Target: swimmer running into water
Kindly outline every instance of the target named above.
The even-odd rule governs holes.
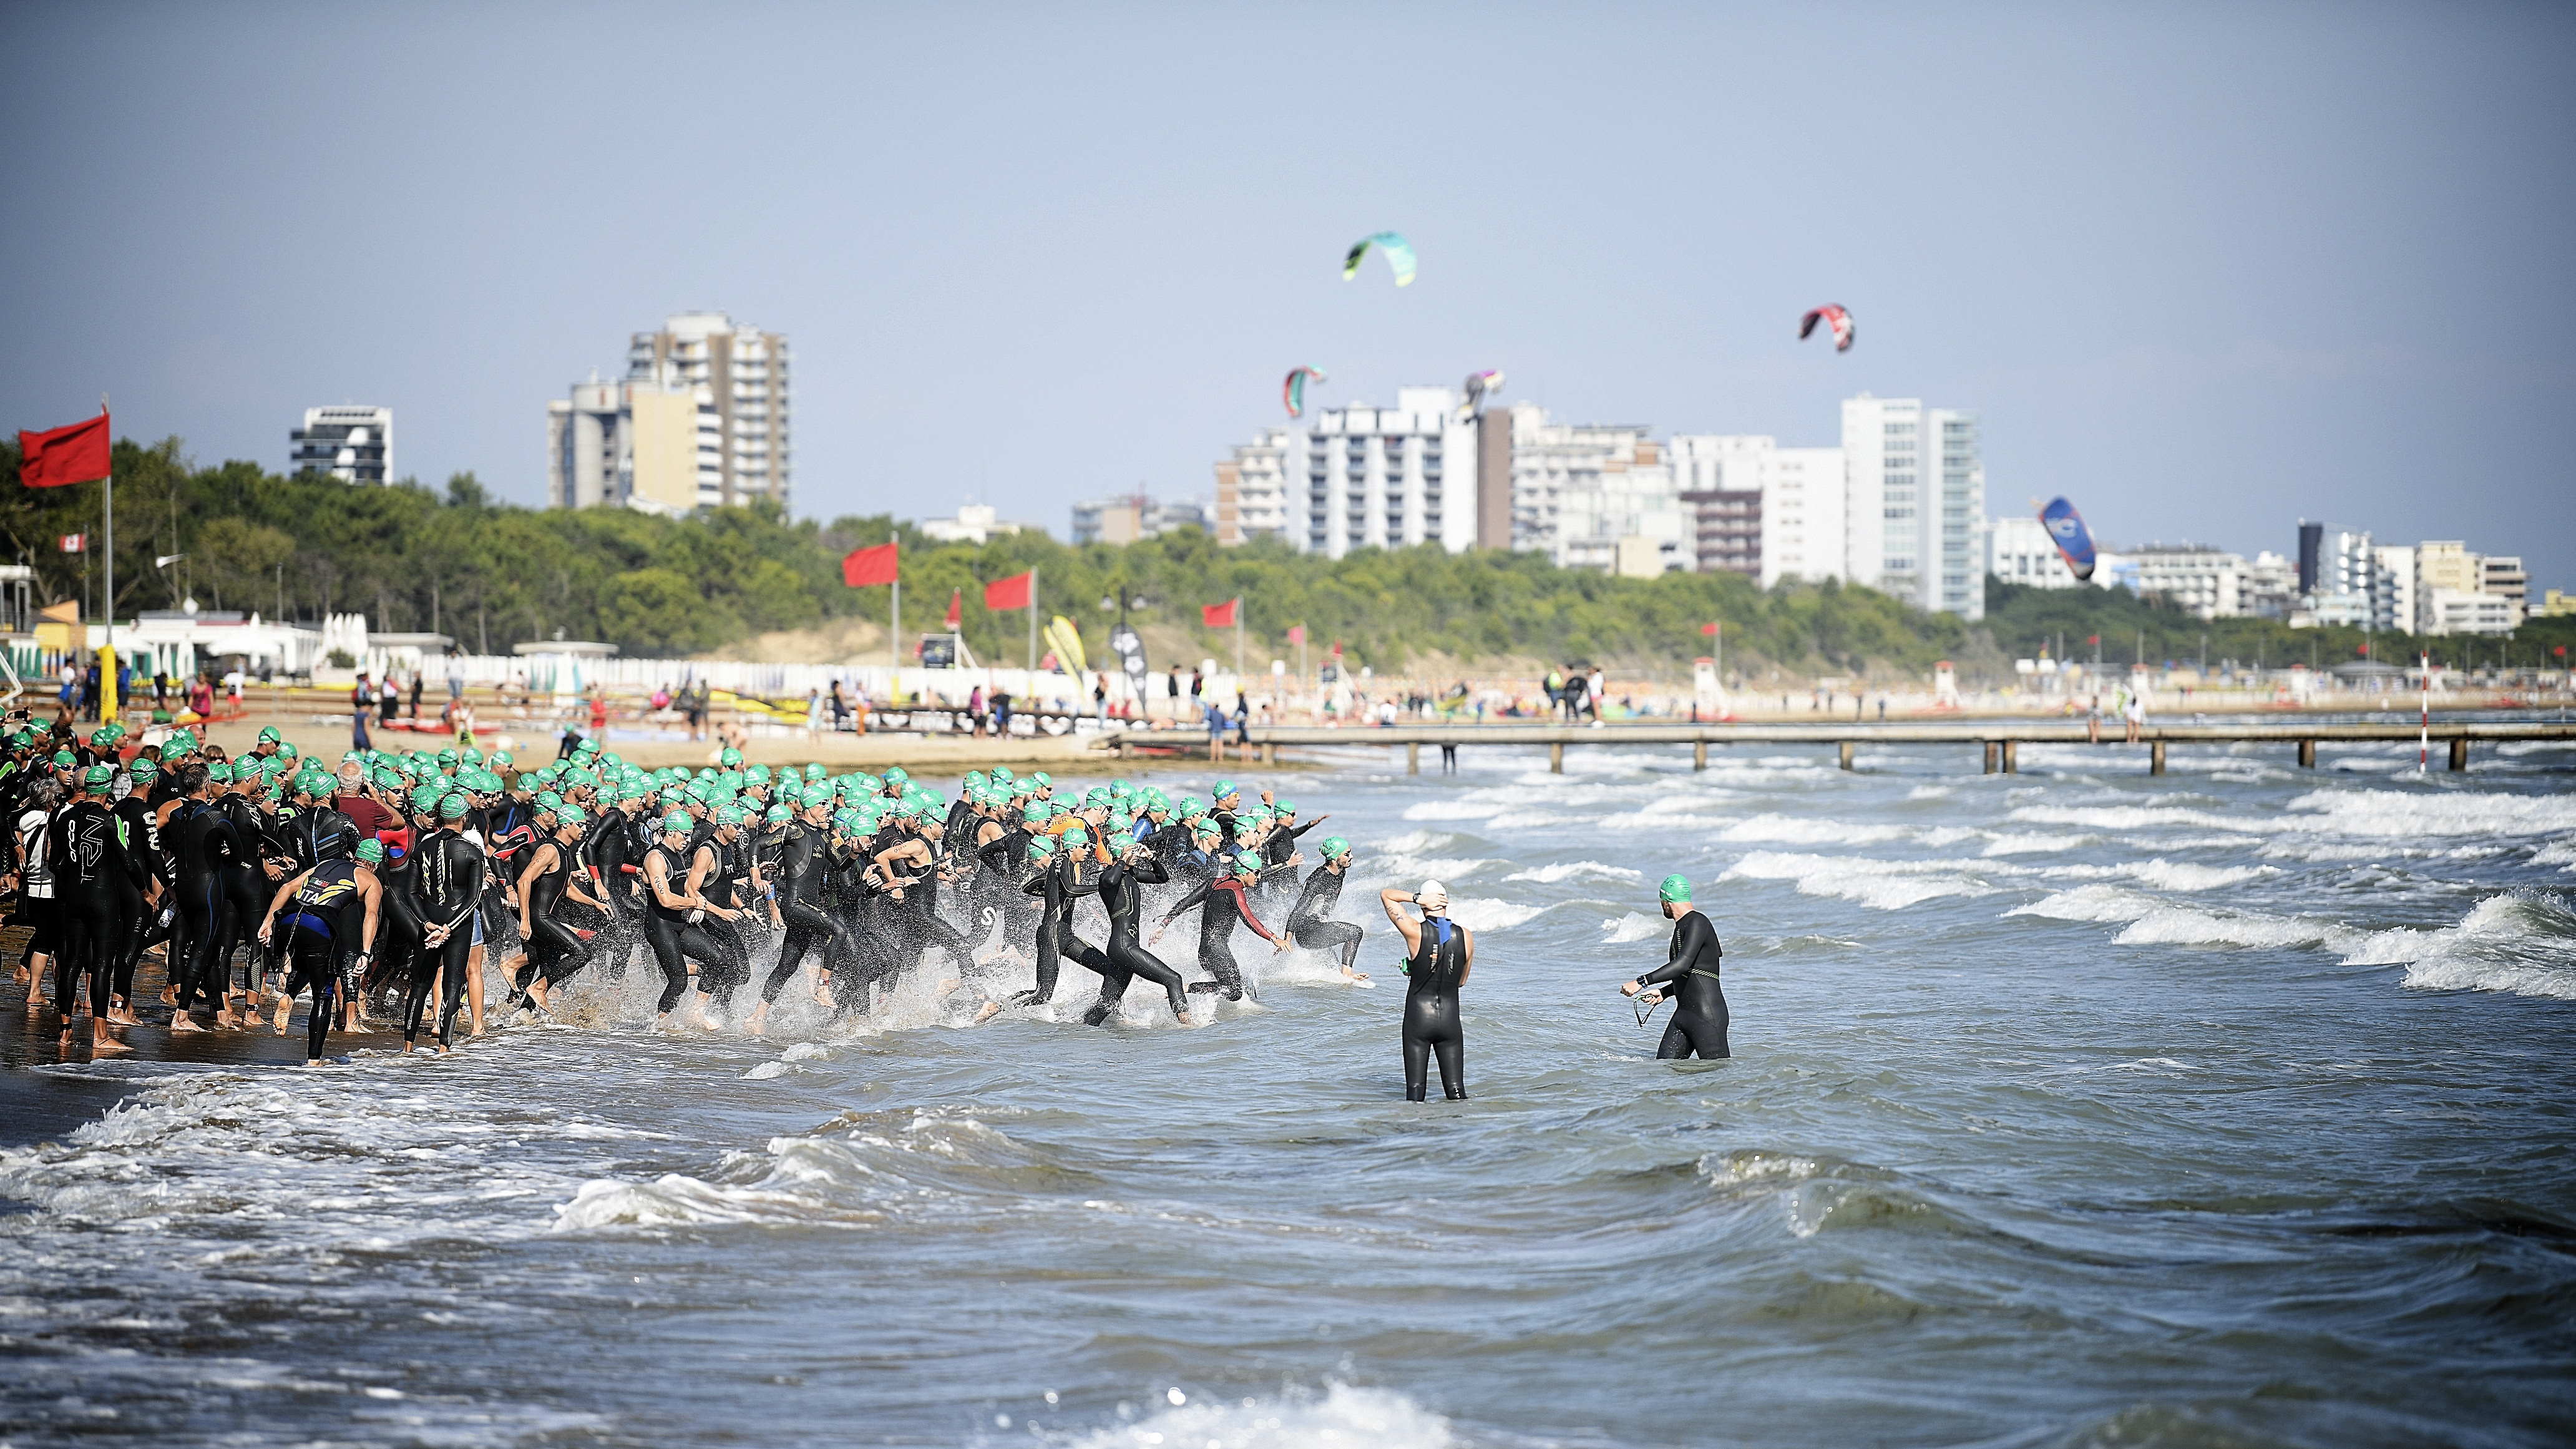
[[[1678,1003],[1657,1050],[1657,1059],[1723,1059],[1730,1056],[1727,1037],[1729,1014],[1720,983],[1721,945],[1711,922],[1692,905],[1690,880],[1681,874],[1667,875],[1658,889],[1664,915],[1676,921],[1666,964],[1622,985],[1622,993],[1633,997],[1652,987],[1642,999],[1650,1006],[1672,994]]]
[[[1463,1064],[1463,1032],[1457,993],[1471,972],[1474,947],[1472,933],[1446,918],[1450,900],[1443,884],[1433,879],[1411,894],[1391,888],[1381,891],[1381,905],[1406,942],[1410,955],[1403,969],[1409,979],[1402,1038],[1407,1101],[1426,1101],[1428,1061],[1436,1055],[1446,1099],[1463,1101],[1467,1096]],[[1399,908],[1409,903],[1423,913],[1418,921]]]

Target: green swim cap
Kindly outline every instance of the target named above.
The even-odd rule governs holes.
[[[371,837],[359,841],[355,851],[355,858],[362,864],[374,865],[382,863],[386,857],[386,848],[380,840]]]
[[[1082,846],[1089,843],[1089,834],[1083,826],[1075,825],[1064,831],[1060,838],[1064,845],[1069,848]]]
[[[1664,878],[1659,887],[1659,899],[1666,903],[1689,903],[1692,898],[1692,883],[1686,875],[1672,874]]]
[[[1264,859],[1258,852],[1247,850],[1236,853],[1234,864],[1236,874],[1247,877],[1257,876],[1265,867]]]
[[[784,803],[771,805],[764,818],[768,824],[782,824],[792,820],[794,812],[790,806]]]
[[[441,821],[455,821],[465,818],[472,806],[464,793],[452,792],[442,796],[437,806]]]
[[[689,834],[694,828],[694,823],[689,815],[684,812],[674,810],[663,816],[660,826],[662,832],[666,834]]]
[[[889,767],[883,774],[883,780],[888,783],[900,783],[909,780],[908,770],[898,765]]]
[[[1045,836],[1035,836],[1029,843],[1029,854],[1032,859],[1043,860],[1055,851],[1057,843],[1055,837]]]
[[[714,823],[719,826],[739,826],[745,822],[745,813],[741,807],[733,805],[724,805],[715,810],[713,816]]]
[[[1213,798],[1220,801],[1226,797],[1238,795],[1239,791],[1235,784],[1229,780],[1220,780],[1215,784],[1212,794]]]
[[[1338,836],[1326,837],[1321,846],[1322,857],[1327,861],[1348,858],[1352,852],[1352,847],[1346,838]]]
[[[558,828],[567,827],[581,828],[587,825],[587,818],[584,812],[576,806],[564,805],[552,810]]]
[[[278,743],[282,741],[282,733],[276,726],[265,726],[257,733],[257,743],[262,744]]]
[[[719,758],[720,765],[730,768],[742,765],[744,757],[738,749],[728,747],[721,751]]]
[[[207,766],[207,779],[210,783],[221,784],[228,784],[233,781],[234,771],[228,762],[217,761]],[[66,756],[58,756],[56,764],[74,763]]]
[[[116,772],[114,766],[103,764],[90,766],[84,773],[83,779],[86,787],[94,789],[107,787],[113,782]]]

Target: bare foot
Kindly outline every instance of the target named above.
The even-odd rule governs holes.
[[[987,1001],[976,1014],[973,1024],[980,1025],[998,1015],[1003,1009],[1003,1004],[998,1001]]]
[[[204,1026],[198,1024],[189,1012],[175,1012],[170,1023],[169,1030],[175,1033],[195,1033],[207,1030]]]
[[[129,1044],[118,1039],[101,1029],[95,1036],[92,1043],[92,1054],[131,1051]]]

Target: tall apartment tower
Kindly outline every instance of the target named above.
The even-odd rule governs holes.
[[[1478,421],[1458,416],[1456,391],[1443,387],[1401,387],[1391,409],[1357,404],[1322,410],[1302,435],[1291,433],[1290,474],[1284,510],[1287,537],[1304,551],[1338,558],[1359,547],[1401,548],[1432,541],[1455,553],[1475,545],[1478,531]]]
[[[290,431],[290,474],[317,472],[345,482],[383,484],[392,476],[391,408],[361,404],[307,408],[302,427]]]
[[[1864,394],[1842,403],[1842,449],[1846,472],[1846,570],[1849,579],[1900,597],[1924,609],[1982,618],[1984,597],[1984,475],[1974,414],[1926,407],[1919,399],[1880,399]]]
[[[632,335],[628,371],[629,380],[692,389],[697,405],[696,485],[699,506],[724,506],[767,497],[784,507],[789,503],[792,467],[790,350],[784,335],[737,324],[718,311],[674,314],[660,331]]]
[[[572,508],[611,505],[670,515],[687,515],[701,504],[697,390],[682,382],[664,383],[649,379],[603,382],[595,375],[587,382],[573,385],[568,398],[548,403],[548,462],[550,506]]]

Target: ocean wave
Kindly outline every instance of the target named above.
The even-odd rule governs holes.
[[[1525,881],[1543,884],[1554,884],[1577,878],[1595,878],[1619,880],[1643,880],[1642,873],[1634,869],[1588,860],[1581,860],[1518,871],[1506,878],[1511,881]]]
[[[1720,832],[1720,838],[1731,841],[1794,844],[1871,844],[1904,838],[1910,833],[1906,827],[1894,825],[1864,825],[1767,813],[1742,821]]]
[[[1480,821],[1501,813],[1510,807],[1506,802],[1485,800],[1463,799],[1422,801],[1409,806],[1403,811],[1402,818],[1409,821]]]
[[[856,1114],[837,1121],[833,1132],[773,1138],[762,1152],[731,1152],[706,1179],[673,1172],[645,1182],[603,1178],[582,1183],[570,1201],[555,1206],[555,1231],[728,1225],[870,1228],[894,1215],[969,1210],[982,1198],[1003,1205],[1033,1194],[1089,1184],[1089,1176],[1058,1167],[1003,1132],[973,1117],[916,1112],[899,1128],[885,1121],[890,1114]]]
[[[1165,1406],[1141,1418],[1054,1441],[1071,1449],[1196,1449],[1205,1444],[1230,1449],[1448,1449],[1457,1443],[1447,1420],[1394,1390],[1331,1383],[1321,1395],[1296,1389],[1275,1398],[1195,1399],[1176,1387],[1154,1397]]]
[[[2289,802],[2291,828],[2350,836],[2405,839],[2426,836],[2534,836],[2576,831],[2576,796],[2376,789],[2312,791]]]
[[[1997,832],[1981,853],[1988,858],[2022,854],[2059,853],[2093,843],[2100,837],[2090,834],[2061,834],[2018,832]]]
[[[1941,897],[1971,897],[1992,894],[1996,888],[1960,870],[1969,862],[1929,861],[1898,861],[1766,851],[1753,851],[1719,877],[1793,881],[1800,894],[1847,899],[1875,909],[1891,910]]]
[[[1547,906],[1480,897],[1453,897],[1449,913],[1452,919],[1471,930],[1485,932],[1508,930],[1530,921],[1546,910]]]
[[[1671,928],[1671,922],[1661,917],[1650,917],[1633,911],[1619,918],[1602,921],[1603,944],[1621,944],[1648,940],[1666,936]]]
[[[2576,999],[2576,913],[2565,896],[2552,892],[2512,892],[2481,900],[2452,926],[2428,930],[2401,928],[2373,933],[2347,951],[2345,964],[2406,965],[2405,986],[2425,989],[2498,991],[2529,996]]]

